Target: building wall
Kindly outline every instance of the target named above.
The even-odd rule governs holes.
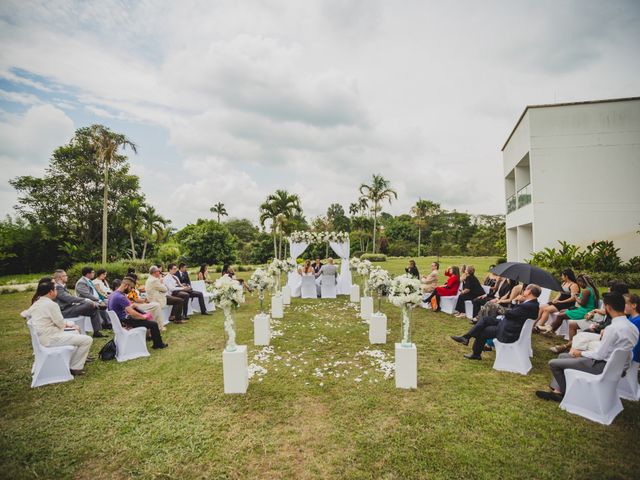
[[[597,240],[613,240],[624,260],[640,254],[640,236],[636,233],[640,226],[640,100],[535,108],[530,108],[524,118],[528,120],[530,174],[532,203],[507,215],[507,229],[531,223],[532,251],[538,251],[546,247],[558,247],[559,239],[583,246]],[[505,178],[527,152],[521,152],[526,140],[518,138],[511,149],[510,145],[518,133],[524,135],[519,126],[504,150]],[[523,260],[530,257],[518,249],[517,257],[509,260]],[[513,254],[515,250],[508,245],[508,253]],[[521,246],[527,241],[518,241]]]

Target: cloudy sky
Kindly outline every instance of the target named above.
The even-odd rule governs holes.
[[[129,158],[149,202],[178,226],[209,215],[208,207],[221,200],[232,216],[256,219],[258,204],[278,187],[300,194],[308,218],[324,213],[330,203],[337,202],[346,207],[358,197],[357,187],[377,172],[389,179],[400,197],[387,211],[403,213],[420,197],[440,202],[445,208],[474,213],[504,213],[500,148],[526,105],[634,96],[640,94],[640,1],[476,1],[456,2],[351,0],[173,1],[1,1],[0,11],[0,215],[11,213],[17,197],[7,180],[21,174],[42,175],[53,148],[68,142],[76,128],[100,122],[127,136],[139,145],[139,154]]]

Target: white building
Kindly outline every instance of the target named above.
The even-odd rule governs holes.
[[[585,102],[527,106],[512,131],[502,149],[505,184],[507,257],[509,261],[523,261],[530,258],[531,254],[547,247],[558,248],[560,240],[584,247],[593,241],[608,240],[614,242],[624,260],[640,254],[640,201],[640,97]]]

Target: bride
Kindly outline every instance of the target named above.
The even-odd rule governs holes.
[[[307,259],[304,264],[303,266],[299,267],[298,272],[301,276],[307,276],[314,275],[315,273],[314,269],[311,265],[311,260]]]

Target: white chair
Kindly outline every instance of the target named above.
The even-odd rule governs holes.
[[[568,369],[564,370],[566,381],[566,392],[560,405],[561,409],[599,423],[607,425],[611,424],[617,415],[624,409],[618,394],[617,388],[624,368],[631,356],[631,352],[618,349],[613,352],[602,373],[598,375],[576,370]]]
[[[532,355],[531,342],[532,329],[535,319],[527,319],[523,326],[518,340],[513,343],[503,343],[494,338],[493,342],[496,350],[496,355],[493,367],[495,370],[512,372],[526,375],[532,367],[530,359]]]
[[[91,318],[87,316],[79,316],[77,317],[65,318],[64,320],[67,322],[72,322],[80,328],[80,333],[85,335],[87,331],[93,331],[93,327],[91,323]]]
[[[543,305],[548,304],[549,300],[550,300],[551,290],[547,288],[541,288],[541,293],[538,299],[539,305]]]
[[[321,275],[321,298],[336,298],[336,277],[332,275]]]
[[[485,294],[489,294],[491,287],[488,285],[483,285],[482,287],[485,293]]]
[[[204,300],[207,312],[215,311],[215,305],[213,299],[213,293],[207,291],[206,284],[204,280],[197,280],[191,282],[191,286],[193,290],[199,292],[203,293]],[[198,298],[192,298],[191,301],[193,309],[199,308]]]
[[[166,325],[170,323],[170,318],[172,309],[172,305],[168,305],[162,308],[163,324],[164,325]]]
[[[465,309],[466,317],[471,320],[472,318],[473,320],[473,304],[471,300],[466,300],[465,303]]]
[[[306,298],[317,298],[317,292],[316,288],[315,279],[313,276],[303,276],[301,283],[301,298],[305,299]]]
[[[640,363],[633,361],[627,371],[625,376],[620,379],[617,388],[618,395],[624,399],[634,401],[640,401],[640,386],[638,382],[638,376]]]
[[[142,357],[150,356],[146,343],[146,327],[138,327],[127,330],[123,328],[121,323],[117,315],[114,311],[109,310],[108,313],[113,327],[114,339],[116,346],[116,358],[118,362],[122,362]]]
[[[453,296],[446,296],[440,297],[440,308],[443,313],[453,314],[459,295]]]
[[[73,353],[77,347],[73,346],[64,346],[46,347],[41,345],[35,328],[29,320],[27,323],[31,336],[35,359],[32,368],[32,381],[31,388],[37,387],[48,384],[64,382],[75,379],[70,372],[70,360]]]

